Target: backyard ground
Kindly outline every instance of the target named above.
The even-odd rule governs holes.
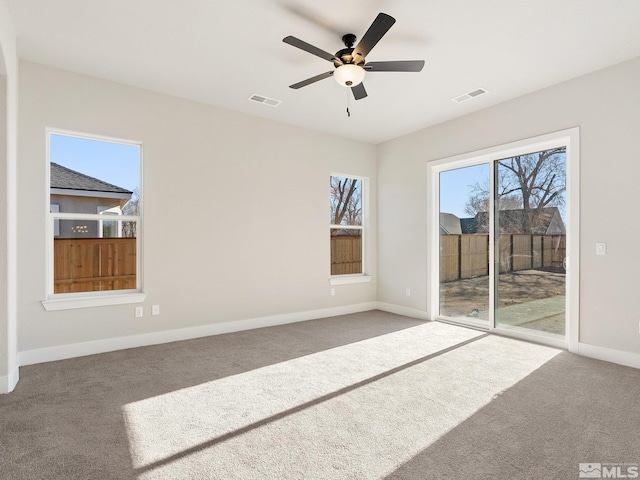
[[[565,274],[538,270],[524,270],[516,272],[504,273],[499,275],[497,320],[499,324],[533,329],[555,334],[563,335],[565,326],[564,306],[565,292]],[[489,276],[471,278],[442,283],[440,290],[440,314],[449,317],[470,317],[488,321],[489,299]]]

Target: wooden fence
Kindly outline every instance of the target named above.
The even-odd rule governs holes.
[[[498,243],[498,248],[500,263],[499,273],[531,269],[562,269],[566,251],[566,235],[536,235],[514,234],[501,234]],[[454,235],[440,235],[440,280],[444,282],[489,274],[489,234],[454,234]]]
[[[54,240],[54,293],[63,293],[131,289],[136,289],[136,238],[61,238]]]
[[[331,275],[350,274],[362,273],[362,235],[331,235]]]

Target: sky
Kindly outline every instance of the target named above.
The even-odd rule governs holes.
[[[483,184],[489,181],[489,164],[482,164],[480,165],[445,171],[440,173],[440,212],[453,214],[461,218],[466,218],[470,216],[464,212],[465,206],[473,187],[477,183]]]
[[[52,134],[50,138],[50,161],[79,172],[132,191],[140,186],[140,147],[134,145],[115,143],[83,138]]]

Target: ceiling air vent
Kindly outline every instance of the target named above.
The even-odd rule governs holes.
[[[280,100],[274,99],[267,97],[259,95],[254,94],[248,99],[251,101],[268,105],[274,107],[278,106],[281,102]]]
[[[478,89],[472,91],[454,98],[452,100],[457,103],[461,103],[471,99],[485,94],[489,92],[487,90],[482,88],[478,88]]]

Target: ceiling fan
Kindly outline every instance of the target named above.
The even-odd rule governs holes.
[[[323,73],[294,84],[289,88],[298,89],[323,79],[333,76],[338,83],[351,89],[356,100],[367,97],[367,93],[362,82],[367,72],[420,72],[424,66],[424,60],[414,60],[366,62],[366,57],[372,49],[388,31],[395,22],[394,18],[384,13],[379,13],[358,44],[354,47],[356,36],[351,33],[345,34],[342,38],[346,48],[339,50],[334,55],[292,36],[284,37],[283,42],[334,63],[334,70]]]

